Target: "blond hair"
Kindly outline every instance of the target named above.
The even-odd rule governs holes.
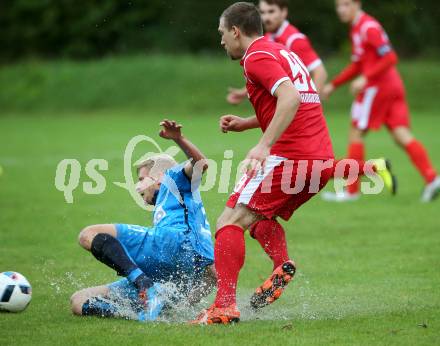
[[[140,161],[135,164],[138,174],[141,168],[145,168],[149,170],[150,174],[157,178],[161,175],[165,173],[165,171],[178,164],[175,159],[169,155],[165,154],[158,154],[149,157],[146,159]]]

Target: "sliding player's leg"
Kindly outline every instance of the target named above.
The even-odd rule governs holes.
[[[158,297],[160,285],[156,284],[148,290],[149,302],[147,309],[140,303],[138,297],[138,289],[130,282],[125,278],[110,284],[88,288],[79,291],[74,293],[71,298],[71,309],[74,314],[80,316],[87,316],[110,317],[132,319],[136,319],[142,321],[153,321],[157,319],[164,306],[164,301]]]
[[[108,285],[109,291],[109,296],[113,301],[117,302],[118,312],[121,317],[136,319],[142,322],[153,321],[157,320],[165,305],[165,301],[162,296],[163,292],[163,286],[159,283],[154,283],[147,291],[148,299],[148,303],[146,306],[141,302],[139,302],[138,295],[138,288],[131,282],[128,279],[124,278]]]
[[[424,180],[425,186],[422,196],[422,202],[429,202],[435,199],[440,194],[440,176],[438,176],[436,171],[432,164],[427,151],[422,143],[415,138],[408,127],[404,126],[399,126],[391,129],[392,136],[398,145],[403,148],[414,165]]]
[[[105,285],[94,287],[87,288],[76,292],[72,295],[70,301],[71,305],[72,313],[79,316],[89,316],[110,317],[114,317],[118,316],[118,310],[117,306],[109,300],[109,287]]]
[[[106,224],[102,225],[95,225],[86,227],[79,235],[79,242],[82,247],[91,252],[100,261],[114,270],[120,275],[125,277],[137,287],[139,291],[139,298],[146,303],[147,297],[147,290],[153,285],[153,281],[141,270],[135,262],[127,249],[132,250],[132,254],[137,254],[136,250],[141,246],[145,233],[139,225],[137,230],[128,225],[121,225]]]

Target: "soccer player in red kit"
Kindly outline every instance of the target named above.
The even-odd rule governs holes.
[[[266,34],[263,36],[267,39],[284,45],[288,51],[291,51],[298,55],[305,65],[310,73],[319,92],[322,89],[327,79],[327,72],[320,58],[316,52],[307,36],[301,32],[287,20],[288,14],[288,0],[261,0],[259,3],[259,9]],[[238,104],[248,97],[246,88],[238,89],[230,88],[227,97],[228,102],[232,104]]]
[[[266,40],[262,35],[262,22],[257,9],[252,3],[238,2],[227,8],[220,18],[219,30],[222,45],[233,60],[241,59],[250,100],[256,112],[256,117],[247,118],[233,117],[222,117],[221,126],[224,131],[241,131],[260,127],[264,133],[257,145],[250,150],[246,158],[249,163],[248,171],[237,185],[217,223],[216,241],[214,253],[218,288],[215,303],[201,313],[193,323],[204,324],[221,323],[225,324],[238,321],[241,315],[236,306],[236,289],[238,276],[244,262],[245,254],[244,232],[249,228],[252,235],[262,246],[274,263],[274,272],[255,292],[251,299],[251,305],[255,308],[260,308],[278,299],[295,272],[295,264],[288,256],[284,229],[276,218],[289,219],[295,211],[323,188],[332,175],[334,157],[330,138],[317,91],[308,71],[297,55],[286,50],[285,46]],[[300,174],[304,177],[302,189],[286,191],[285,187],[297,186]],[[322,168],[315,171],[316,164]]]
[[[341,21],[351,25],[352,63],[346,68],[329,84],[324,87],[322,94],[323,99],[329,97],[337,87],[353,79],[351,86],[351,91],[356,97],[352,107],[352,125],[349,138],[348,158],[364,161],[364,146],[363,139],[369,130],[378,130],[382,125],[386,125],[396,143],[404,149],[423,178],[426,184],[421,199],[424,203],[431,201],[440,193],[440,179],[431,163],[427,152],[422,144],[416,140],[410,130],[410,120],[403,82],[396,67],[398,59],[393,49],[386,33],[378,21],[363,11],[360,0],[336,0],[336,11]],[[346,201],[356,199],[359,195],[359,182],[349,186],[346,192],[342,194],[325,194],[326,199],[336,201]]]

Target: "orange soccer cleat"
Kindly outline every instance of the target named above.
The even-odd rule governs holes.
[[[257,288],[250,300],[251,307],[257,310],[263,307],[272,303],[280,297],[288,283],[292,280],[296,271],[295,263],[290,260],[281,265],[275,269],[271,275],[261,286]]]
[[[214,303],[213,305],[207,309],[202,311],[195,320],[191,321],[190,320],[190,324],[200,324],[204,325],[209,324],[207,325],[214,324],[228,324],[235,323],[239,322],[240,318],[240,313],[237,308],[235,304],[225,308],[216,307]]]

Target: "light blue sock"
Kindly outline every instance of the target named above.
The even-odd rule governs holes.
[[[130,273],[127,277],[128,280],[133,283],[140,275],[144,274],[141,269],[137,268],[138,269],[135,269],[131,272]]]

